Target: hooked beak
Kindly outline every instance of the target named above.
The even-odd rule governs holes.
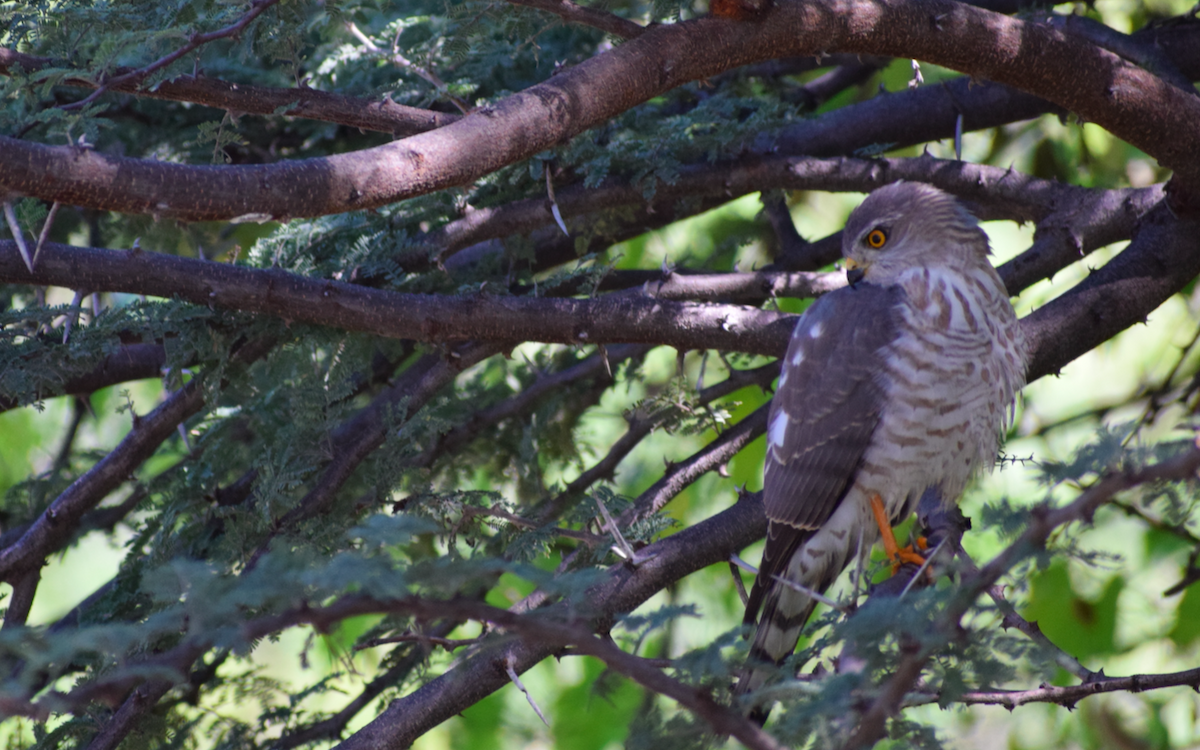
[[[849,285],[853,288],[864,279],[865,268],[858,262],[851,258],[846,258],[845,261],[846,274]]]

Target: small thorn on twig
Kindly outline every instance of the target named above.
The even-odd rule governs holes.
[[[34,271],[33,261],[21,230],[14,210],[11,202],[5,201],[3,208],[4,214],[11,232],[16,243],[20,254],[31,275]]]
[[[41,250],[47,238],[61,203],[56,201],[52,205],[45,220],[35,248],[30,266],[35,267]]]
[[[64,323],[64,331],[62,343],[66,345],[69,340],[71,330],[74,322],[80,314],[80,308],[85,292],[78,289],[75,293]]]
[[[598,351],[601,357],[607,376],[611,380],[613,377],[613,373],[607,350],[604,344],[600,344],[598,347]]]
[[[914,584],[930,566],[933,560],[941,550],[949,538],[945,536],[925,558],[924,561],[907,583],[898,598],[901,599],[907,594]]]
[[[550,725],[548,721],[530,693],[520,680],[514,669],[511,656],[506,658],[504,663],[507,674],[510,679],[515,685],[525,696],[527,700],[537,715],[548,728]]]
[[[732,565],[756,575],[758,574],[758,568],[750,564],[735,554],[731,554],[729,560]]]
[[[189,456],[193,451],[187,432],[185,424],[181,422],[177,425],[177,429],[186,450]]]
[[[597,496],[593,498],[603,517],[602,529],[608,531],[613,537],[616,543],[612,548],[614,552],[628,562],[636,565],[639,561],[632,547],[620,532],[614,519],[601,499]]]
[[[962,157],[963,116],[960,112],[956,117],[954,143],[956,160],[961,161]]]
[[[544,164],[544,172],[547,192],[551,208],[551,212],[557,224],[566,236],[570,236],[555,197],[551,176],[550,164],[548,162]]]
[[[748,602],[748,595],[743,581],[738,571],[739,565],[735,560],[738,556],[732,555],[729,563],[732,576],[737,590],[744,607]]]

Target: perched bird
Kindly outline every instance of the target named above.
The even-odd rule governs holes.
[[[883,535],[888,556],[899,554],[889,526],[909,516],[925,489],[936,488],[946,503],[957,503],[972,474],[993,467],[1016,394],[1025,383],[1026,345],[1005,286],[990,263],[988,239],[973,216],[952,196],[925,184],[900,182],[876,190],[851,214],[842,237],[850,286],[820,297],[799,320],[791,339],[769,414],[763,497],[769,524],[765,550],[744,618],[751,625],[762,608],[746,669],[736,690],[740,695],[760,687],[770,672],[760,665],[781,662],[792,652],[816,602],[810,596],[778,582],[776,576],[823,593],[846,567]],[[760,710],[753,715],[762,722],[767,714]]]

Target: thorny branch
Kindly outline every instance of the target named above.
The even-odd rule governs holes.
[[[1121,691],[1139,692],[1178,686],[1187,686],[1200,690],[1200,668],[1172,673],[1136,675],[1113,677],[1100,676],[1093,680],[1079,685],[1065,686],[1043,685],[1033,689],[1022,690],[969,691],[952,698],[954,702],[968,704],[999,705],[1010,709],[1031,703],[1053,703],[1072,709],[1079,700],[1092,695]],[[905,705],[918,705],[939,701],[939,696],[917,692],[905,701]]]

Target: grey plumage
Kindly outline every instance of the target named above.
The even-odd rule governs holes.
[[[843,253],[861,272],[862,283],[829,294],[817,301],[801,318],[792,337],[769,417],[763,500],[769,521],[766,550],[745,613],[749,623],[763,609],[739,692],[749,692],[764,683],[767,673],[753,664],[783,661],[792,651],[815,603],[809,596],[776,582],[777,575],[819,592],[826,590],[851,560],[876,541],[879,533],[869,509],[869,496],[878,494],[893,524],[909,514],[925,488],[937,487],[946,502],[956,503],[972,473],[993,464],[1008,410],[1024,381],[1025,345],[1003,284],[988,261],[987,237],[957,200],[933,188],[915,183],[898,183],[875,191],[852,213],[843,235]]]

